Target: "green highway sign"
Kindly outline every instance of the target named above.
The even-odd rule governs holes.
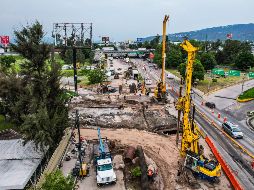
[[[222,69],[213,69],[212,72],[212,74],[224,76],[225,75],[225,71]]]
[[[250,78],[254,78],[254,72],[249,72],[249,76]]]
[[[231,76],[240,76],[241,72],[240,74],[240,71],[236,70],[229,70],[228,75]]]

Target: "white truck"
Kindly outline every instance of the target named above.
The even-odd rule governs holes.
[[[98,135],[99,143],[95,145],[94,146],[94,161],[96,168],[96,175],[97,185],[99,186],[109,184],[116,183],[116,175],[113,169],[112,159],[111,154],[108,147],[107,140],[103,140],[101,137],[100,132],[100,128],[98,128]]]

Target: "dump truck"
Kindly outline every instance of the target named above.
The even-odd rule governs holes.
[[[100,132],[100,128],[98,128],[98,142],[96,145],[95,143],[93,148],[94,152],[94,162],[96,170],[96,173],[97,185],[100,186],[108,184],[116,183],[116,175],[113,169],[112,158],[111,153],[110,153],[107,141],[107,139],[102,139],[101,136]]]

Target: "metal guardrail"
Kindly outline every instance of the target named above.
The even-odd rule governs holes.
[[[65,135],[60,142],[58,146],[54,152],[51,158],[43,172],[36,185],[36,188],[42,187],[41,186],[45,180],[46,175],[50,173],[55,171],[58,167],[65,153],[67,148],[70,141],[71,135],[71,131],[68,127],[65,131]]]

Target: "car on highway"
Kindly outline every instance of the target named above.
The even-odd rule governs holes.
[[[72,69],[72,66],[70,65],[63,65],[61,69],[64,70],[68,70]]]
[[[166,79],[174,79],[174,75],[173,75],[169,73],[168,73],[166,77],[168,78]]]
[[[152,80],[149,78],[145,78],[145,84],[147,85],[151,85],[152,84]]]
[[[226,122],[222,124],[222,129],[227,133],[234,138],[243,138],[243,133],[239,127],[233,123],[231,122]]]
[[[216,107],[215,103],[211,102],[206,102],[205,105],[206,106],[211,109],[217,108]]]

